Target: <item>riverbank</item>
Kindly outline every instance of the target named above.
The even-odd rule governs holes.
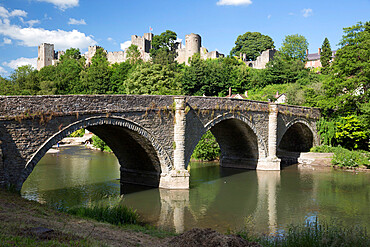
[[[244,239],[238,236],[232,235],[224,235],[208,229],[195,229],[180,235],[174,236],[175,234],[171,232],[162,231],[153,227],[147,227],[136,225],[117,226],[75,216],[55,210],[45,205],[24,199],[19,195],[0,188],[0,218],[1,222],[0,235],[0,246],[112,246],[190,246],[254,246],[261,246],[256,243],[249,243]]]

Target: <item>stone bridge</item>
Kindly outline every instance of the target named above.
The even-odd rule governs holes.
[[[213,133],[221,149],[220,165],[227,167],[266,170],[280,170],[282,165],[296,162],[298,152],[307,151],[313,146],[320,144],[315,125],[320,115],[319,109],[246,100],[210,97],[168,96],[100,95],[68,95],[64,96],[0,96],[0,187],[11,186],[19,190],[38,162],[52,146],[78,129],[85,128],[99,136],[111,147],[120,164],[121,183],[133,183],[172,189],[189,189],[189,175],[187,167],[194,149],[204,133],[209,130]]]

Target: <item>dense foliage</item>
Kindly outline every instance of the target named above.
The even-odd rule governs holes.
[[[325,38],[321,48],[321,54],[320,61],[322,66],[321,71],[324,74],[328,74],[330,69],[330,63],[332,56],[332,52],[330,44],[328,39],[326,38]]]
[[[343,37],[333,62],[328,64],[329,54],[331,50],[329,42],[326,38],[322,47],[324,67],[321,74],[305,68],[305,59],[308,43],[305,37],[297,34],[286,36],[282,46],[265,68],[260,70],[251,68],[237,58],[231,57],[203,60],[198,53],[191,58],[188,66],[176,62],[175,42],[177,38],[177,34],[169,30],[153,37],[153,47],[150,51],[152,62],[143,62],[139,57],[140,53],[134,44],[129,49],[128,61],[118,64],[109,64],[104,50],[98,48],[89,66],[78,49],[68,49],[56,66],[47,66],[38,71],[29,66],[18,67],[8,78],[0,78],[0,95],[72,94],[148,94],[225,96],[231,86],[233,94],[243,94],[248,90],[248,99],[268,101],[275,101],[276,94],[286,93],[289,104],[317,107],[321,107],[323,116],[318,125],[323,144],[332,145],[341,145],[351,150],[360,149],[369,151],[370,127],[370,95],[369,91],[370,79],[370,22],[360,23],[345,29]],[[272,39],[259,33],[248,32],[238,37],[231,54],[248,53],[248,59],[253,60],[262,50],[274,47]],[[208,160],[215,155],[205,153],[196,157]],[[199,145],[208,145],[203,137]]]
[[[271,37],[262,34],[258,32],[246,32],[245,34],[241,35],[240,34],[235,42],[235,46],[232,49],[230,53],[231,56],[238,56],[241,54],[246,54],[246,60],[249,61],[254,61],[264,50],[275,48],[274,43],[274,42]]]
[[[193,153],[192,158],[196,159],[197,160],[201,160],[210,161],[215,160],[219,157],[221,152],[218,144],[215,138],[211,132],[207,131],[202,137],[199,143],[196,147]]]

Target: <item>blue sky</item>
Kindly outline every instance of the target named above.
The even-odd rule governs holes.
[[[360,21],[370,21],[370,0],[335,1],[313,0],[308,1],[298,0],[279,1],[275,0],[110,0],[103,1],[93,0],[0,0],[0,76],[8,76],[18,66],[28,63],[36,65],[37,53],[37,46],[42,42],[55,43],[55,50],[64,50],[71,47],[79,48],[82,53],[86,52],[88,46],[97,44],[109,51],[119,51],[130,38],[132,34],[141,35],[149,31],[149,27],[153,27],[153,34],[159,34],[167,30],[175,31],[180,39],[184,39],[186,34],[195,33],[202,35],[202,45],[210,51],[217,50],[227,55],[231,50],[238,35],[253,31],[268,35],[274,40],[275,46],[279,48],[285,36],[297,33],[306,37],[309,43],[310,53],[315,53],[327,36],[333,49],[337,48],[336,44],[340,41],[343,27],[351,26]]]

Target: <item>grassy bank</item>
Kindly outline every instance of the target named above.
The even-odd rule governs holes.
[[[117,226],[110,224],[62,212],[36,202],[24,199],[18,194],[0,189],[0,246],[139,246],[163,246],[164,237],[171,236],[174,234],[148,226],[142,225],[130,225],[124,224]]]
[[[251,242],[257,242],[263,246],[268,247],[318,247],[337,246],[346,247],[344,246],[353,247],[353,246],[360,247],[365,247],[370,246],[370,241],[369,236],[365,228],[358,226],[343,226],[341,222],[334,221],[330,222],[319,222],[317,219],[313,222],[308,222],[298,225],[290,225],[285,232],[276,236],[262,235],[254,232],[250,229],[234,232],[238,235]]]
[[[332,161],[332,165],[338,167],[343,168],[347,167],[348,168],[365,168],[369,169],[370,167],[370,152],[355,150],[349,150],[345,148],[338,146],[340,147],[335,147],[324,145],[320,146],[318,146],[311,148],[310,152],[327,153],[334,153],[334,155]]]

